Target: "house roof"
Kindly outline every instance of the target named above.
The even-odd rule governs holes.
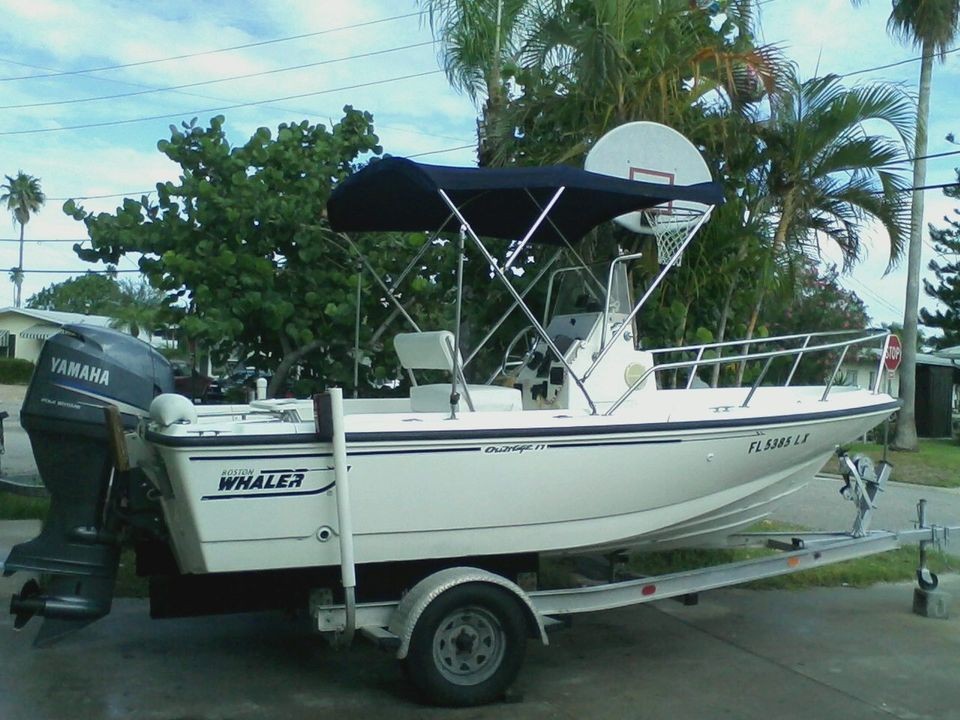
[[[83,324],[108,327],[115,321],[107,316],[97,315],[25,308],[5,307],[0,310],[0,315],[7,313],[18,314],[45,323],[58,325],[73,324]]]
[[[939,352],[935,354],[918,353],[916,360],[917,364],[928,365],[952,367],[960,367],[960,353],[954,358],[943,356]]]

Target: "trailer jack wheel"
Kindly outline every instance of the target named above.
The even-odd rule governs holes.
[[[406,675],[428,700],[439,705],[460,707],[484,704],[502,698],[518,673],[524,658],[527,632],[524,614],[516,599],[502,589],[480,583],[468,583],[445,591],[428,605],[414,627],[407,656],[403,662]]]
[[[916,571],[917,581],[920,588],[926,591],[931,591],[936,590],[939,584],[939,579],[937,575],[926,568],[922,567]]]

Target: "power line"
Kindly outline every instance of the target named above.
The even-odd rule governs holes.
[[[431,133],[383,124],[378,124],[378,128],[388,130],[427,137],[459,141],[459,138]],[[263,107],[272,109],[280,112],[307,115],[315,115],[330,114],[318,111],[310,111],[279,107],[264,102]],[[171,90],[173,92],[190,97],[194,97],[223,102],[233,102],[229,99],[208,94],[186,92],[179,90]],[[152,89],[152,86],[110,78],[96,78],[100,81],[133,87]],[[22,66],[54,71],[49,68],[21,63],[14,63]],[[0,58],[0,62],[14,62],[9,60]]]
[[[45,73],[22,76],[0,77],[0,82],[66,76],[141,66],[197,57],[243,49],[320,36],[326,34],[378,24],[420,15],[419,11],[400,15],[307,33],[268,40],[249,43],[223,48],[129,63],[83,69]],[[4,62],[20,65],[21,63],[4,58],[0,58]]]
[[[141,190],[135,191],[108,194],[84,196],[46,197],[48,201],[86,200],[93,199],[106,199],[116,197],[131,197],[139,195],[148,195],[156,193],[156,190]],[[411,154],[403,157],[413,158],[445,153],[476,147],[473,143],[463,145]],[[896,192],[910,192],[914,190],[941,189],[960,186],[959,182],[923,186],[916,188],[907,188],[897,189]],[[73,241],[63,240],[44,240],[26,239],[25,242],[82,242],[87,239]],[[0,239],[0,242],[19,242],[19,239]],[[885,191],[872,191],[872,194],[881,195]]]
[[[155,189],[149,190],[132,191],[128,192],[96,195],[78,196],[54,197],[47,196],[46,201],[60,201],[64,202],[68,200],[79,200],[102,199],[117,197],[131,197],[137,195],[148,195],[156,193]]]
[[[171,113],[145,117],[59,127],[0,132],[0,136],[15,136],[114,126],[157,120],[176,118],[190,115],[194,116],[207,113],[216,112],[277,102],[321,95],[402,81],[437,74],[443,71],[434,70],[395,77],[306,93],[302,93],[276,98],[231,104],[220,107]]]
[[[385,54],[432,45],[432,40],[417,43],[315,62],[278,68],[246,74],[159,88],[151,88],[132,92],[101,96],[15,105],[0,106],[0,110],[13,109],[23,109],[74,104],[106,100],[111,100],[179,90],[238,80],[254,78],[353,60],[372,57]]]
[[[115,273],[140,273],[140,269],[122,269],[102,270],[80,269],[52,269],[34,270],[24,269],[19,272],[26,274],[82,274],[86,273],[93,274],[106,274],[111,275]]]
[[[444,140],[460,140],[460,138],[423,132],[381,123],[377,125],[377,129],[406,133],[410,135],[419,135],[423,137],[436,138]],[[229,98],[219,97],[215,95],[186,92],[179,90],[170,91],[189,97],[195,97],[222,102],[232,102]],[[265,103],[264,107],[282,112],[306,115],[319,115],[325,113],[297,109],[293,109],[273,106]],[[133,87],[147,88],[149,90],[153,90],[152,86],[108,78],[97,78],[103,81]],[[111,195],[90,196],[93,197],[120,197],[126,193],[116,193]],[[16,63],[28,67],[33,67],[45,70],[50,70],[37,65],[29,65],[25,63]],[[71,198],[49,198],[52,199],[67,200]],[[4,62],[1,57],[0,62]]]
[[[893,305],[888,301],[870,288],[864,283],[851,275],[843,277],[843,279],[851,281],[857,285],[861,291],[867,293],[876,302],[885,307],[890,311],[896,314],[902,314],[901,310]]]
[[[947,183],[901,188],[892,188],[891,192],[902,193],[935,189],[943,189],[956,187],[960,187],[960,182],[950,182],[952,183]],[[888,192],[884,190],[876,190],[874,191],[870,191],[870,194],[877,195],[883,195]]]
[[[925,160],[938,158],[956,155],[960,155],[960,150],[953,151],[948,151],[916,157],[906,157],[899,161],[888,163],[878,167],[891,167],[903,164],[909,162],[914,162],[918,160]]]
[[[138,195],[146,195],[155,194],[157,190],[142,190],[136,191],[97,195],[81,196],[51,197],[47,196],[46,200],[51,201],[83,200],[96,199],[104,199],[116,197],[132,197]],[[445,153],[465,149],[475,148],[475,143],[461,145],[435,150],[405,155],[406,158],[413,158]],[[69,240],[37,240],[29,239],[24,242],[82,242],[87,239],[73,241]],[[0,239],[0,242],[19,242],[19,239]]]
[[[449,152],[476,147],[474,143],[463,145],[454,147],[417,153],[403,156],[407,158],[413,158]]]
[[[24,238],[24,244],[35,243],[79,243],[88,242],[90,238],[70,239],[42,239]],[[17,238],[1,238],[0,242],[5,243],[18,243],[21,241]]]
[[[930,57],[937,57],[954,53],[960,51],[960,46],[940,53],[933,53],[929,55],[923,55],[896,62],[883,65],[866,68],[837,75],[841,78],[844,78],[879,70],[887,69],[914,62]]]
[[[949,183],[946,183],[913,187],[895,189],[894,192],[909,192],[936,189],[942,189],[960,187],[960,182],[953,182]],[[875,191],[874,194],[884,194],[884,191]]]

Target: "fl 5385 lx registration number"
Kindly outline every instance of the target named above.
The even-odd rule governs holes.
[[[781,437],[759,439],[751,442],[748,453],[758,453],[773,450],[802,445],[806,443],[809,437],[809,433],[800,433],[795,435],[779,436]]]

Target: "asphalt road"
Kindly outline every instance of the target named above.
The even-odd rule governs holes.
[[[872,529],[899,530],[912,527],[917,518],[917,504],[920,499],[927,499],[927,523],[945,526],[960,526],[960,489],[950,489],[930,487],[891,482],[877,499],[872,521]],[[781,506],[771,516],[772,520],[793,523],[815,530],[851,530],[857,510],[853,503],[842,498],[839,493],[842,483],[839,477],[818,476]],[[960,555],[960,546],[955,550]]]

